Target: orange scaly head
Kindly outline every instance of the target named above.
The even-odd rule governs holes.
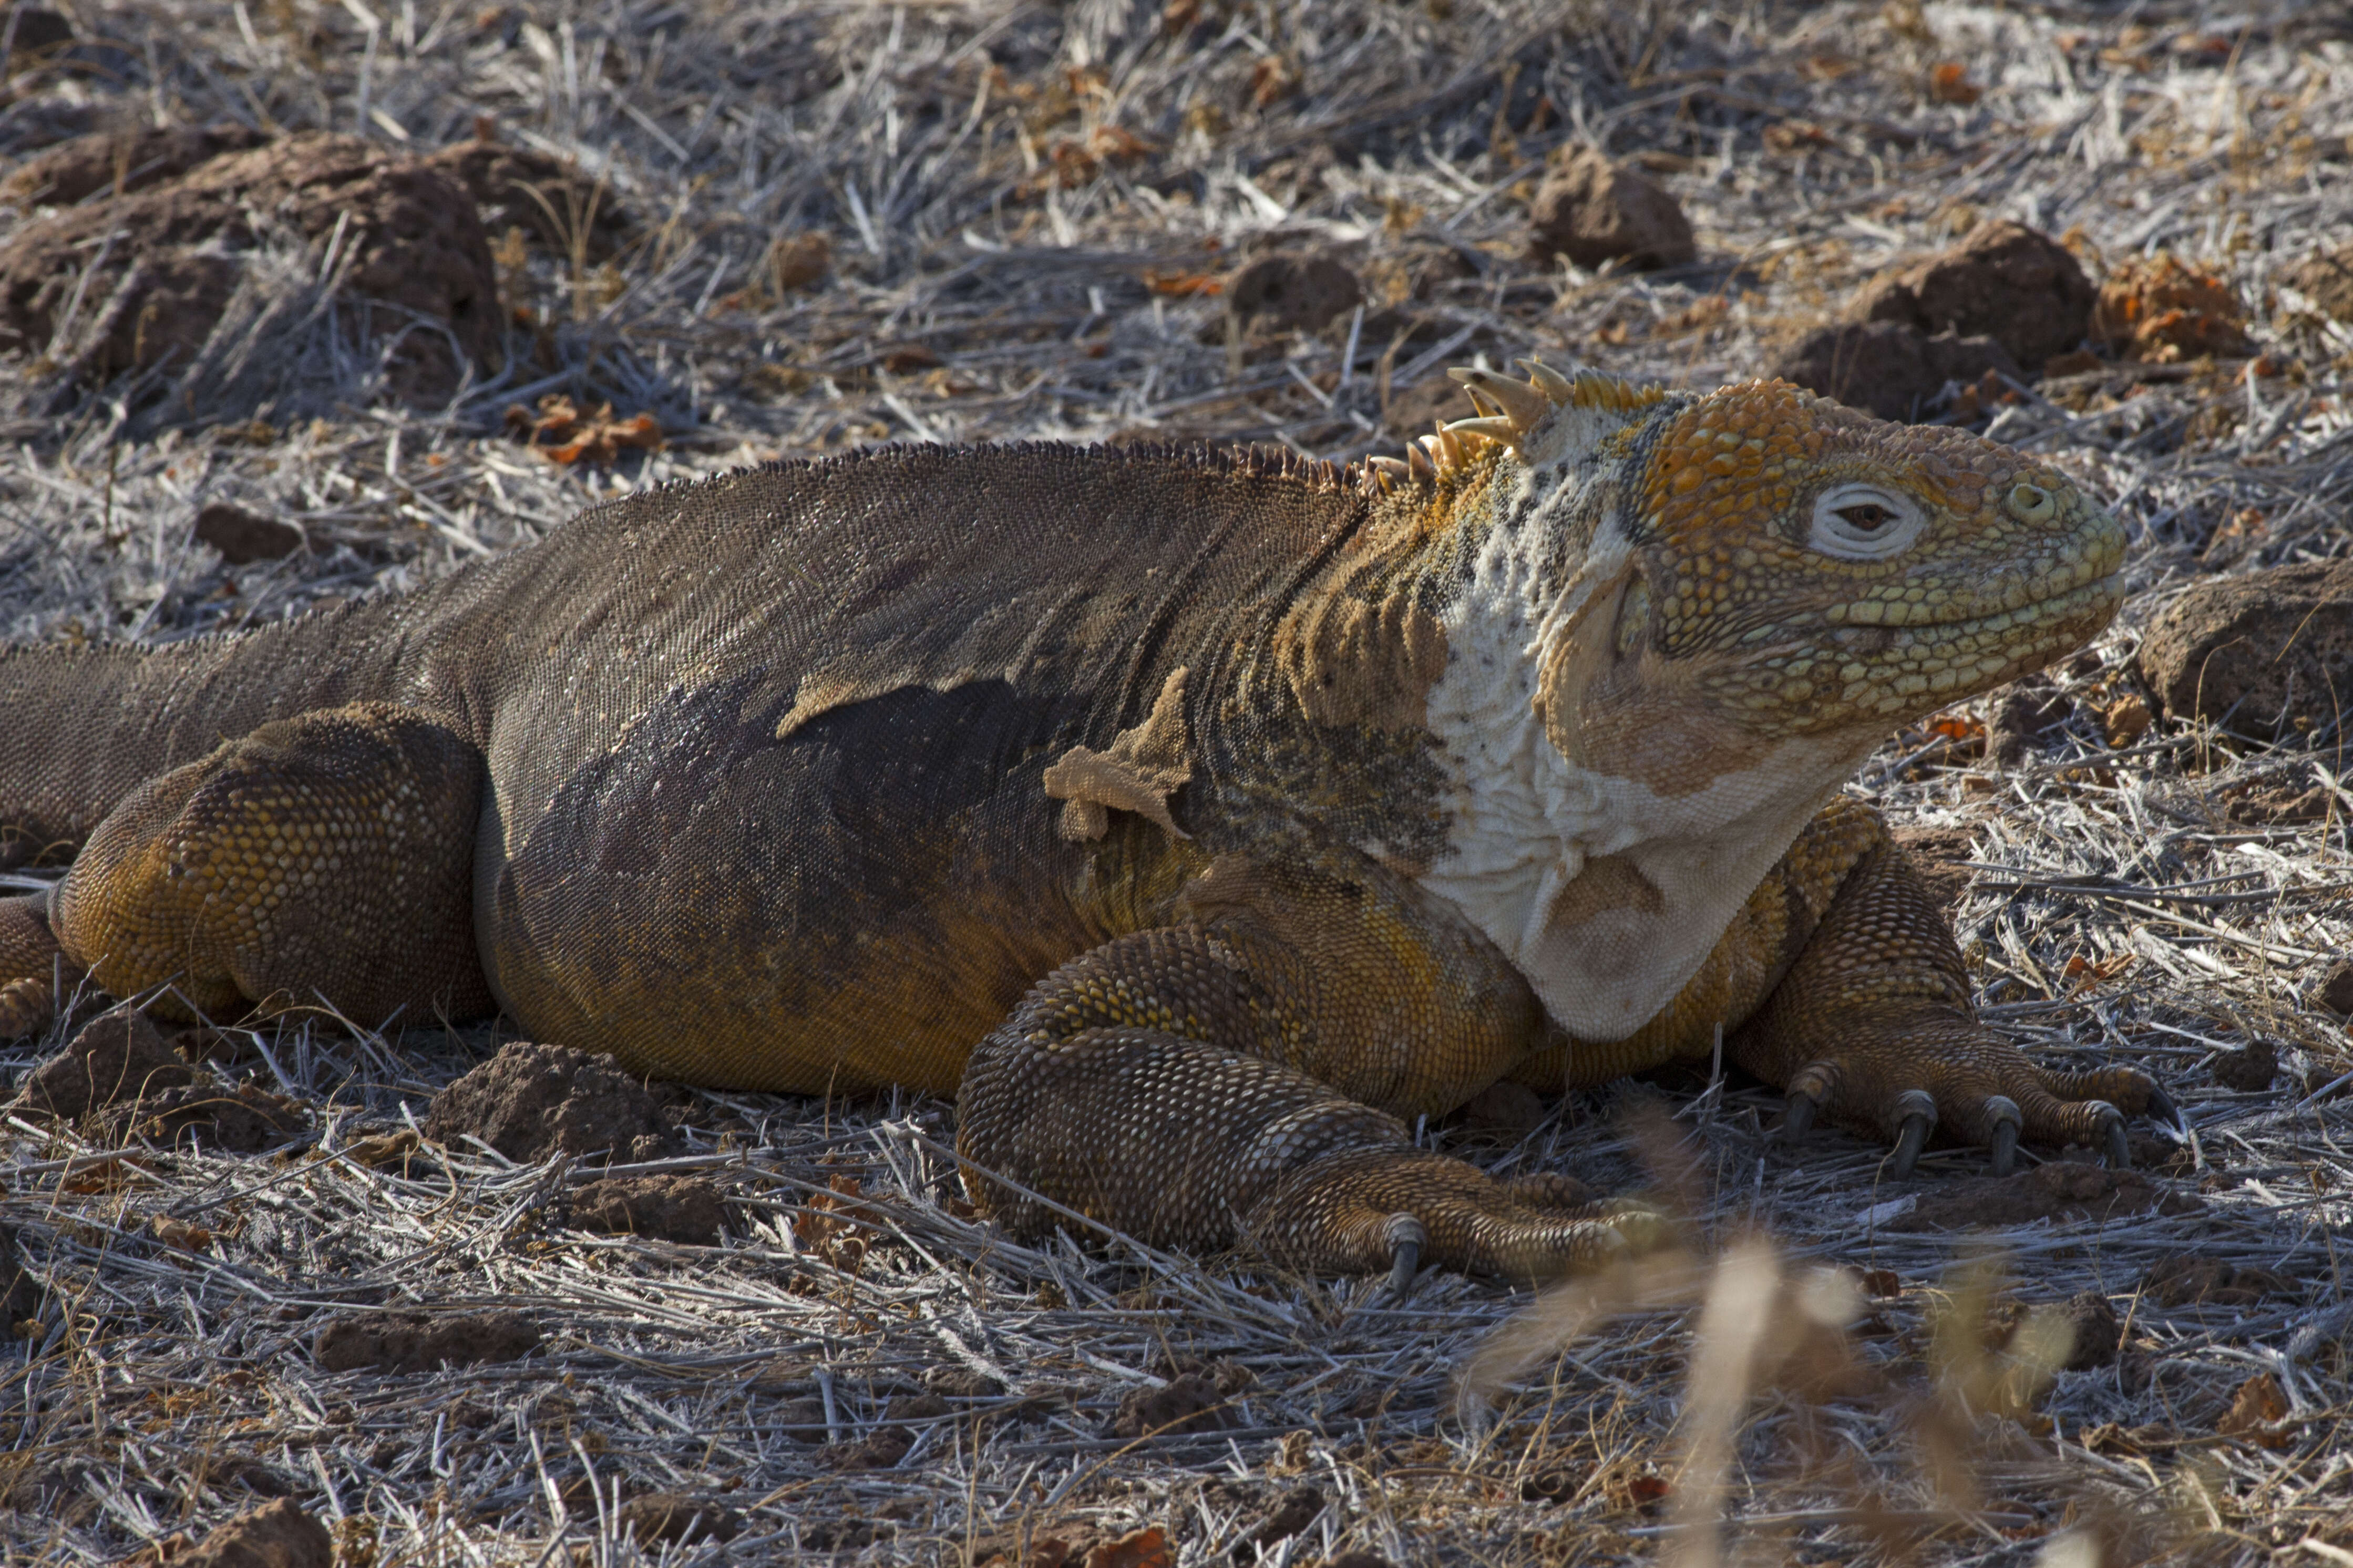
[[[1860,722],[1885,726],[2035,669],[2094,636],[2115,613],[2125,539],[2118,525],[2049,467],[1957,429],[1877,423],[1780,382],[1731,387],[1690,405],[1659,435],[1632,524],[1650,606],[1649,641],[1662,658],[1715,665],[1702,685],[1758,729],[1808,733]]]
[[[1482,413],[1430,441],[1435,484],[1424,490],[1456,552],[1438,620],[1451,660],[1426,701],[1441,772],[1448,846],[1424,877],[1512,955],[1558,1021],[1588,1038],[1617,1037],[1656,1011],[1693,971],[1757,881],[1866,754],[1901,722],[2043,666],[2095,635],[2117,607],[2124,541],[2119,526],[2049,466],[1961,431],[1883,424],[1780,382],[1752,383],[1698,396],[1540,370],[1525,384],[1482,370],[1454,373]]]

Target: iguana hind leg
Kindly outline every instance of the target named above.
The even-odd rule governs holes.
[[[136,789],[101,821],[56,890],[48,913],[58,943],[107,991],[122,997],[170,984],[153,1005],[169,1017],[197,1012],[217,1018],[324,1003],[354,1023],[375,1027],[405,1008],[409,1020],[484,1014],[493,1006],[473,940],[470,868],[483,770],[478,749],[437,721],[388,704],[356,704],[266,725]]]
[[[1525,1048],[1541,1018],[1525,987],[1380,879],[1262,872],[1220,862],[1192,905],[1201,924],[1150,930],[1108,942],[1056,971],[972,1056],[959,1098],[960,1147],[976,1198],[1019,1236],[1045,1234],[1065,1220],[1051,1207],[987,1177],[994,1173],[1145,1241],[1199,1251],[1242,1245],[1280,1264],[1317,1272],[1410,1271],[1418,1262],[1521,1279],[1547,1277],[1619,1254],[1652,1226],[1647,1210],[1579,1203],[1566,1183],[1498,1184],[1470,1164],[1417,1148],[1398,1111],[1449,1107],[1501,1074]]]
[[[2126,1066],[2076,1073],[2049,1072],[1976,1019],[1967,974],[1941,911],[1877,816],[1856,803],[1841,801],[1820,819],[1776,872],[1789,882],[1834,888],[1820,920],[1778,984],[1727,1047],[1735,1061],[1789,1093],[1786,1137],[1801,1138],[1815,1113],[1894,1140],[1896,1173],[1907,1173],[1929,1134],[1936,1130],[1991,1150],[1996,1173],[2006,1173],[2019,1140],[2099,1148],[2118,1166],[2130,1162],[2124,1118],[2140,1112],[2172,1119],[2172,1105],[2150,1076]]]

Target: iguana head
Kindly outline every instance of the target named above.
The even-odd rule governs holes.
[[[1513,953],[1565,1026],[1603,1038],[1637,1026],[1686,979],[1774,859],[1867,753],[1904,721],[2042,667],[2094,636],[2119,605],[2124,538],[2117,523],[2050,466],[1957,429],[1882,424],[1781,382],[1749,383],[1698,396],[1540,371],[1526,384],[1479,370],[1455,373],[1482,414],[1428,438],[1435,501],[1463,556],[1442,620],[1451,658],[1429,699],[1430,725],[1452,783],[1448,847],[1427,879]]]

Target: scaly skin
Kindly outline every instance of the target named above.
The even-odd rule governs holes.
[[[1535,1278],[1621,1250],[1653,1222],[1550,1178],[1506,1184],[1412,1146],[1406,1128],[1507,1076],[1557,1088],[1705,1051],[1719,1024],[1737,1061],[1791,1090],[1793,1130],[1816,1112],[1894,1138],[1905,1166],[1932,1125],[2009,1155],[2019,1137],[2120,1142],[2123,1112],[2165,1108],[2141,1073],[2051,1077],[1976,1024],[1950,937],[1873,814],[1838,789],[1892,725],[2069,652],[2114,613],[2121,532],[2053,471],[1958,432],[1881,426],[1777,383],[1695,396],[1540,374],[1527,384],[1461,372],[1482,415],[1361,470],[1195,454],[1024,448],[891,452],[651,492],[588,512],[543,543],[401,599],[157,653],[0,651],[0,850],[79,849],[53,899],[0,900],[0,1029],[38,1024],[58,973],[127,995],[164,983],[213,1015],[327,1004],[363,1022],[503,1009],[522,1030],[691,1082],[813,1093],[898,1084],[956,1094],[974,1194],[1018,1235],[1050,1229],[1061,1205],[1150,1240],[1342,1271],[1419,1263]]]

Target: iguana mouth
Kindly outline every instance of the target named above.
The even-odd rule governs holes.
[[[1868,602],[1873,609],[1905,610],[1901,618],[1892,614],[1883,619],[1864,619],[1852,613],[1857,605],[1832,606],[1822,618],[1837,627],[1950,635],[1968,631],[1995,632],[2048,618],[2052,614],[2105,601],[2111,608],[2123,598],[2121,570],[1990,612],[1973,605],[1960,607],[1978,610],[1976,614],[1952,614],[1947,607]],[[1836,613],[1841,610],[1850,612],[1842,618]]]
[[[1980,591],[1957,595],[1938,587],[1915,588],[1905,598],[1861,598],[1826,607],[1820,617],[1831,626],[1909,628],[1978,626],[1995,631],[2023,619],[2038,618],[2046,608],[2087,595],[2104,593],[2121,601],[2122,551],[2118,549],[2104,572],[2089,562],[2076,568],[2065,584],[2029,597],[2023,591],[2015,601],[1992,610],[1985,607],[1989,595]],[[2031,576],[2017,583],[2021,591],[2050,583],[2047,575],[2039,585]]]

